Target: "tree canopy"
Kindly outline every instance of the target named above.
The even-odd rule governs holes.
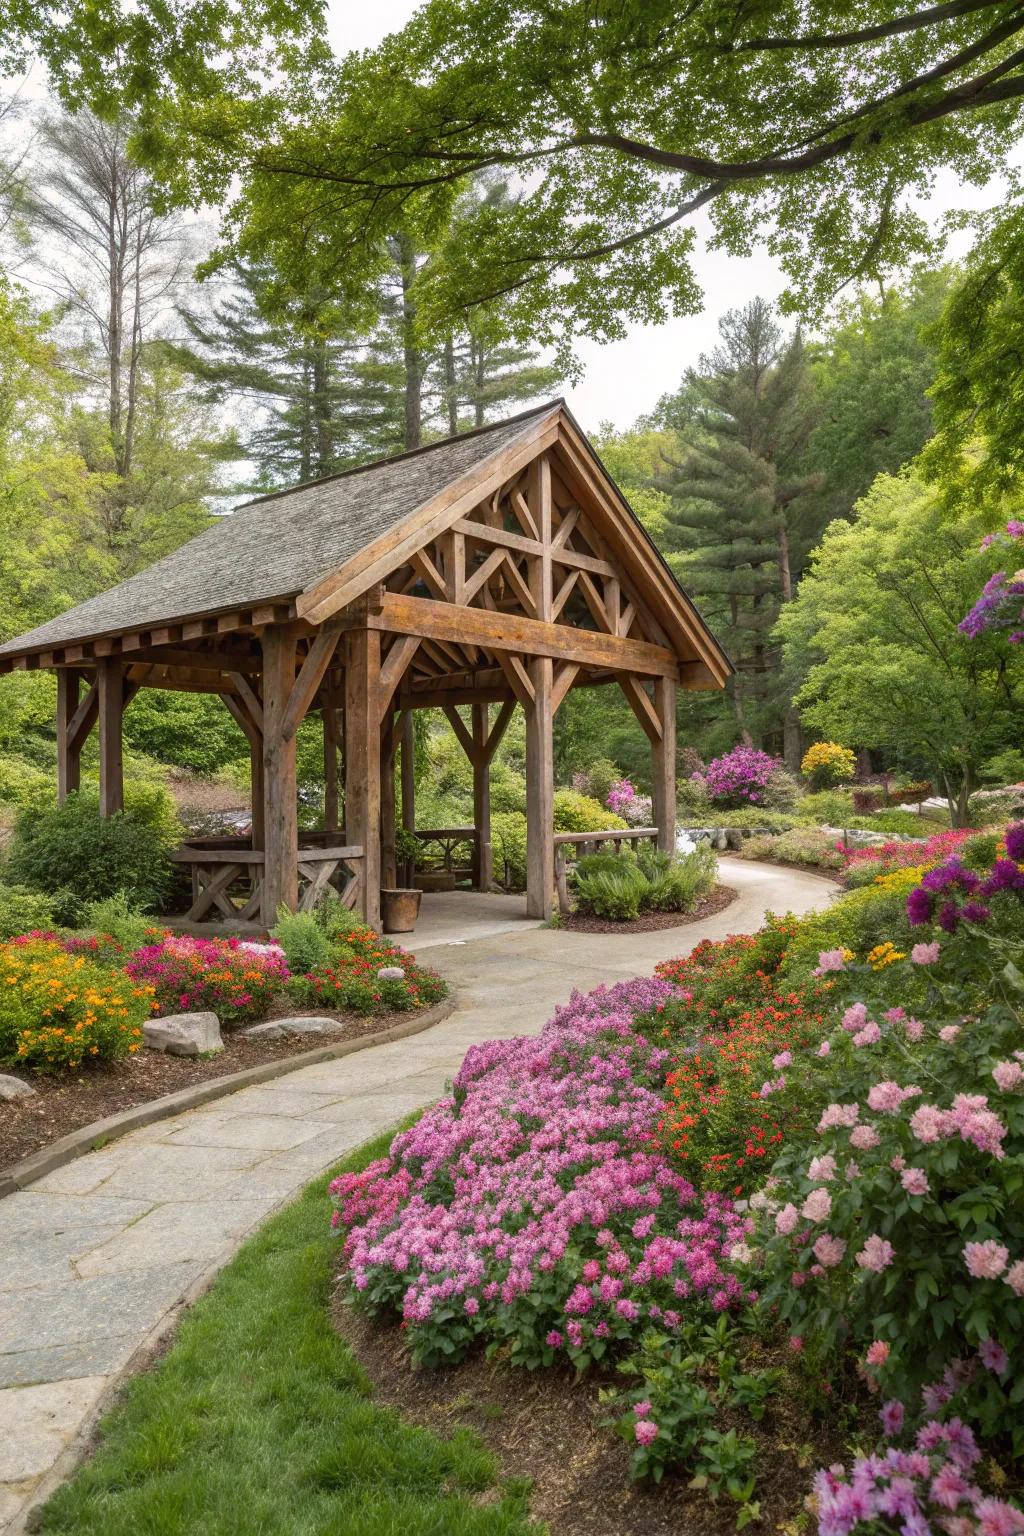
[[[701,300],[692,265],[698,211],[706,210],[718,246],[743,254],[763,237],[790,277],[792,300],[814,311],[852,279],[877,276],[915,254],[935,255],[935,238],[909,197],[927,191],[939,165],[974,185],[1003,168],[1017,139],[1024,82],[1024,13],[1014,0],[956,0],[918,7],[895,0],[678,5],[675,0],[514,0],[429,0],[404,28],[368,52],[330,61],[319,49],[295,52],[281,81],[260,92],[167,92],[153,107],[144,143],[178,197],[218,199],[240,178],[228,234],[235,244],[272,251],[283,270],[313,264],[356,273],[375,269],[385,237],[403,224],[429,243],[446,226],[453,201],[481,172],[517,173],[527,191],[513,206],[478,206],[471,223],[424,275],[421,312],[451,318],[498,301],[508,331],[562,343],[576,330],[598,337],[621,336],[625,323],[696,311]]]

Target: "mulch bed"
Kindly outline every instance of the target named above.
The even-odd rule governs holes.
[[[344,1021],[346,1028],[337,1034],[290,1035],[278,1040],[251,1039],[229,1031],[223,1031],[224,1051],[210,1058],[178,1057],[146,1049],[120,1062],[99,1064],[62,1074],[13,1073],[29,1082],[36,1091],[34,1097],[0,1102],[0,1171],[83,1126],[151,1100],[235,1072],[310,1051],[336,1042],[379,1033],[414,1014],[394,1011],[372,1016],[310,1009],[304,1014]]]
[[[476,1354],[452,1369],[412,1370],[398,1329],[351,1308],[338,1295],[331,1306],[334,1324],[369,1376],[376,1400],[393,1407],[405,1419],[445,1437],[462,1427],[474,1430],[499,1459],[504,1477],[531,1479],[530,1513],[557,1536],[733,1536],[737,1506],[724,1495],[716,1502],[687,1487],[688,1476],[668,1474],[659,1486],[630,1483],[630,1448],[601,1421],[606,1412],[598,1402],[599,1378],[556,1369],[526,1372]],[[801,1512],[816,1468],[842,1459],[843,1444],[834,1432],[814,1421],[798,1393],[784,1391],[773,1397],[762,1422],[721,1414],[716,1428],[736,1427],[757,1443],[757,1497],[761,1504],[760,1532],[787,1529]],[[783,1364],[783,1359],[764,1352],[757,1365]]]
[[[691,912],[656,912],[646,913],[631,921],[616,921],[576,912],[560,917],[558,926],[563,931],[606,934],[627,934],[654,931],[688,925],[714,915],[728,907],[737,896],[736,889],[718,884]]]

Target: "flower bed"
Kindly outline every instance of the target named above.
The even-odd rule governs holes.
[[[772,1395],[786,1387],[823,1418],[819,1442],[851,1435],[852,1460],[820,1470],[814,1486],[820,1536],[887,1530],[914,1536],[1009,1536],[1024,1529],[1015,1498],[1024,1470],[1024,971],[1024,825],[1007,830],[1004,853],[979,840],[926,872],[894,863],[881,884],[851,893],[805,921],[772,921],[757,936],[698,946],[690,957],[662,967],[660,978],[573,998],[536,1039],[493,1042],[470,1051],[450,1097],[394,1142],[389,1158],[334,1185],[348,1293],[370,1310],[401,1317],[411,1356],[424,1364],[455,1361],[482,1342],[516,1365],[616,1369],[626,1384],[606,1391],[610,1422],[631,1441],[636,1476],[685,1467],[696,1487],[737,1502],[739,1526],[758,1518],[755,1423],[772,1425]]]
[[[80,955],[69,954],[58,942],[34,935],[0,946],[0,1062],[43,1072],[78,1067],[86,1060],[115,1060],[135,1053],[141,1048],[143,1022],[152,1008],[153,989],[115,974]]]
[[[214,939],[168,934],[134,952],[124,965],[127,976],[152,988],[159,1012],[208,1010],[216,1013],[222,1025],[237,1026],[264,1017],[273,998],[281,989],[289,974],[282,949],[274,944],[257,944],[233,938]]]
[[[415,956],[388,942],[370,928],[358,927],[345,932],[344,939],[334,943],[331,963],[306,974],[291,976],[286,991],[293,1002],[306,1007],[327,1008],[366,1014],[390,1010],[405,1011],[429,1007],[447,994],[447,986],[435,972],[419,964]]]

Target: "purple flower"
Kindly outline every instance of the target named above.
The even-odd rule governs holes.
[[[1005,836],[1005,844],[1008,857],[1016,863],[1024,863],[1024,822],[1011,823],[1006,829]]]
[[[879,1415],[885,1435],[889,1438],[893,1438],[901,1432],[904,1420],[904,1405],[896,1399],[885,1402],[880,1411]]]

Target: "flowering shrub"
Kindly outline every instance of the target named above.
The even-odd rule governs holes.
[[[988,923],[994,905],[999,905],[1003,917],[1008,920],[1021,912],[1020,896],[1024,889],[1024,822],[1009,825],[1005,834],[1005,857],[997,855],[987,870],[979,871],[969,866],[963,857],[955,853],[925,873],[907,897],[907,914],[911,926],[917,928],[933,923],[949,935],[955,933],[961,923],[975,925]]]
[[[653,1323],[670,1334],[679,1328],[683,1310],[726,1311],[746,1298],[725,1257],[746,1232],[749,1223],[715,1192],[698,1199],[693,1187],[650,1144],[661,1109],[660,1093],[665,1054],[633,1027],[633,1015],[652,1011],[674,993],[668,982],[631,981],[570,999],[538,1037],[493,1041],[470,1048],[449,1095],[393,1141],[389,1154],[359,1174],[345,1174],[332,1185],[349,1289],[375,1310],[401,1312],[413,1359],[428,1364],[455,1361],[479,1338],[507,1346],[512,1362],[534,1368],[564,1355],[580,1369],[614,1351],[630,1348]]]
[[[136,1052],[142,1044],[142,1023],[153,1005],[151,988],[133,985],[126,976],[113,974],[83,957],[70,954],[59,944],[41,936],[26,936],[23,942],[0,945],[0,1061],[41,1071],[78,1067],[88,1060],[114,1060]]]
[[[343,943],[335,944],[330,963],[308,974],[290,978],[287,984],[289,995],[301,1006],[336,1009],[364,1014],[389,1010],[405,1011],[429,1006],[447,995],[447,986],[436,973],[418,964],[414,956],[382,939],[373,929],[361,927],[346,932]]]
[[[610,810],[625,821],[628,826],[649,826],[653,824],[653,802],[651,796],[639,794],[629,779],[620,779],[613,784],[608,794],[606,803]]]
[[[819,1471],[814,1481],[819,1536],[841,1536],[897,1528],[911,1536],[938,1528],[955,1536],[1017,1536],[1024,1531],[1024,1513],[1005,1501],[988,1495],[977,1485],[975,1469],[981,1455],[971,1431],[957,1416],[945,1422],[932,1419],[918,1430],[910,1451],[889,1444],[884,1453],[856,1456],[849,1473],[840,1465]],[[903,1425],[898,1403],[889,1402],[880,1414],[888,1436],[898,1436]]]
[[[661,1144],[702,1185],[744,1195],[760,1185],[787,1135],[807,1119],[798,1102],[791,1097],[783,1106],[773,1094],[761,1094],[762,1084],[789,1063],[792,1053],[820,1040],[829,983],[815,982],[798,990],[781,985],[777,975],[788,927],[777,923],[773,933],[775,952],[753,940],[731,939],[720,944],[702,943],[689,959],[659,967],[659,973],[682,984],[679,996],[664,1001],[641,1025],[670,1053],[666,1069],[667,1104],[657,1127]],[[748,962],[752,951],[761,963],[751,973]]]
[[[856,769],[856,756],[849,748],[834,742],[818,742],[811,745],[805,753],[801,763],[801,773],[809,779],[813,789],[818,790],[836,785],[853,777]]]
[[[988,1437],[1010,1432],[1017,1454],[1024,1452],[1024,1426],[1015,1407],[1022,1397],[1024,1302],[1024,1053],[1017,1011],[1005,1001],[992,1001],[979,1018],[957,1007],[965,956],[952,968],[935,942],[874,969],[821,957],[851,997],[838,1028],[816,1049],[795,1060],[778,1087],[816,1117],[810,1143],[786,1145],[773,1168],[771,1186],[759,1197],[762,1246],[757,1274],[766,1302],[823,1356],[854,1348],[867,1382],[910,1410],[966,1412]],[[914,994],[928,1004],[910,1013],[903,1004],[883,1005]]]
[[[129,977],[152,987],[159,1013],[199,1010],[214,1011],[223,1025],[239,1025],[265,1016],[271,1001],[289,976],[281,947],[274,945],[255,945],[235,938],[209,939],[170,934],[137,950],[123,967]]]
[[[871,875],[906,866],[929,867],[962,848],[963,844],[978,835],[969,829],[948,829],[926,839],[908,840],[895,840],[843,850],[847,872],[866,864],[877,864],[878,868]]]
[[[766,792],[770,782],[780,766],[779,760],[760,750],[742,745],[709,762],[704,776],[710,798],[716,803],[728,807],[741,807],[745,805],[761,805],[766,803]]]
[[[986,582],[981,594],[970,611],[958,626],[961,632],[974,639],[989,630],[1009,630],[1010,643],[1019,643],[1024,637],[1024,573],[1018,569],[1011,577],[1004,571],[998,571]],[[997,543],[1013,551],[1015,542],[1024,537],[1024,522],[1010,519],[1004,533],[986,535],[981,546],[984,550]]]

